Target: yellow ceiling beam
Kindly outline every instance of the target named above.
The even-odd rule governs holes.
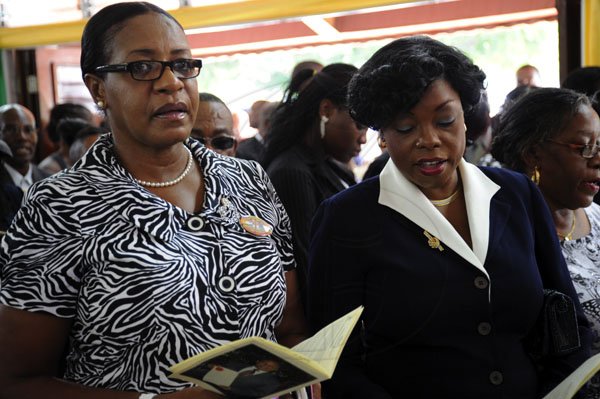
[[[182,25],[186,29],[249,23],[290,18],[296,18],[304,16],[335,13],[396,4],[414,2],[414,0],[289,0],[283,2],[279,0],[242,0],[238,2],[198,7],[187,7],[169,11]],[[70,22],[22,27],[8,28],[0,28],[0,48],[19,48],[79,42],[86,20],[79,20]]]

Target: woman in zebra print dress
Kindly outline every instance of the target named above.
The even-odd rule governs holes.
[[[31,188],[26,202],[3,240],[0,253],[1,276],[0,305],[0,397],[23,398],[213,398],[219,396],[170,378],[168,367],[190,356],[238,338],[260,336],[290,345],[296,343],[305,332],[296,286],[289,220],[266,174],[257,164],[217,155],[194,140],[188,140],[198,103],[196,79],[202,65],[192,57],[183,29],[168,13],[147,3],[120,3],[103,9],[88,22],[82,40],[82,70],[87,88],[112,125],[112,133],[102,137],[76,165]]]

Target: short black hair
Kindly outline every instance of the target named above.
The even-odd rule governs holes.
[[[78,132],[87,127],[91,125],[89,122],[83,119],[79,118],[64,118],[57,124],[56,130],[60,136],[63,141],[68,145],[66,146],[71,146],[75,140]]]
[[[584,94],[569,89],[559,88],[537,88],[521,97],[517,102],[510,106],[502,116],[493,140],[491,152],[494,158],[509,168],[524,173],[530,173],[524,161],[525,156],[534,146],[559,135],[566,127],[577,113],[582,105],[594,106],[592,100]]]
[[[81,41],[81,54],[80,63],[83,79],[87,73],[94,73],[96,67],[107,64],[110,58],[114,36],[122,29],[126,21],[134,17],[150,13],[155,13],[163,15],[173,21],[183,29],[177,20],[167,12],[161,8],[153,4],[146,2],[123,2],[110,5],[102,9],[93,16],[87,23],[84,29]]]
[[[47,127],[48,137],[54,142],[58,142],[60,139],[60,135],[57,129],[57,127],[61,120],[68,118],[79,118],[91,123],[93,119],[93,114],[88,108],[80,104],[72,103],[62,103],[54,105],[50,112],[50,118]]]
[[[459,95],[464,113],[469,112],[479,101],[484,87],[485,73],[459,50],[426,36],[414,36],[395,40],[380,49],[359,69],[349,85],[348,94],[348,102],[352,115],[358,122],[378,131],[388,126],[398,113],[409,111],[418,103],[426,90],[434,80],[445,79]]]

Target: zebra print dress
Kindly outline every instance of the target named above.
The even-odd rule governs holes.
[[[87,386],[155,393],[177,390],[189,384],[168,378],[168,367],[188,357],[231,340],[256,335],[275,341],[274,329],[281,319],[285,300],[284,271],[294,268],[289,220],[266,174],[256,163],[220,156],[193,140],[186,142],[204,171],[206,193],[202,212],[192,215],[152,194],[134,182],[132,177],[118,162],[112,149],[112,137],[105,134],[74,167],[31,187],[26,202],[3,241],[0,253],[1,277],[0,301],[9,306],[34,312],[44,312],[73,320],[64,378]],[[270,237],[249,234],[238,222],[242,216],[258,216],[274,228]]]

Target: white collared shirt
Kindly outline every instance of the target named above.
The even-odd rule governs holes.
[[[25,193],[28,189],[33,183],[32,176],[32,168],[30,165],[27,172],[24,176],[18,171],[6,163],[4,165],[11,178],[16,186],[20,188]]]
[[[450,223],[433,205],[417,186],[408,180],[396,167],[390,159],[380,174],[380,188],[379,203],[395,210],[434,236],[480,270],[489,278],[488,274],[484,267],[489,241],[489,214],[491,198],[501,188],[486,176],[479,168],[462,160],[458,163],[458,169],[462,182],[473,249],[468,245]]]

